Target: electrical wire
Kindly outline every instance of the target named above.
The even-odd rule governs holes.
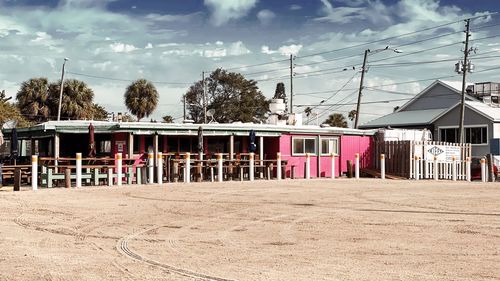
[[[71,74],[73,75],[86,77],[100,79],[115,81],[126,82],[133,82],[137,80],[135,80],[123,79],[110,77],[100,76],[87,74],[74,72],[69,71],[65,71],[65,73]],[[156,81],[152,81],[152,83],[159,84],[181,85],[191,85],[195,83],[196,82],[170,82]]]

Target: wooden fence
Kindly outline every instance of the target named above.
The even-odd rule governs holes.
[[[443,175],[438,178],[450,177],[451,173],[451,164],[454,159],[457,163],[457,175],[460,175],[460,179],[465,179],[466,169],[465,160],[471,157],[471,145],[467,144],[427,141],[423,142],[419,141],[380,141],[375,144],[374,152],[376,156],[385,153],[386,173],[407,178],[415,178],[415,163],[419,163],[419,178],[434,178],[429,176],[433,173],[434,157],[440,166],[438,170]],[[379,157],[373,157],[377,161],[374,161],[374,166],[378,171],[380,168]]]

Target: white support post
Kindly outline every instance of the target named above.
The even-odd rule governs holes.
[[[185,165],[184,178],[184,182],[186,183],[190,183],[191,176],[190,171],[191,173],[190,153],[188,151],[185,155]]]
[[[162,152],[158,152],[157,155],[157,162],[156,160],[157,166],[157,183],[161,185],[163,182],[163,161]]]
[[[116,170],[117,180],[117,185],[120,186],[122,185],[122,178],[123,178],[122,174],[123,166],[122,157],[122,153],[117,153],[116,156],[116,162],[117,160],[116,166],[117,172]]]
[[[218,180],[218,182],[223,182],[223,157],[221,153],[218,153],[216,157],[217,157],[217,162],[218,170],[217,168],[218,176],[217,174]]]
[[[487,180],[486,175],[487,177],[486,172],[486,160],[483,158],[482,157],[480,161],[481,169],[481,180],[482,182],[486,182]]]
[[[82,185],[82,153],[76,153],[76,188],[80,188]]]
[[[109,166],[107,171],[108,173],[108,186],[112,186],[113,184],[113,169],[110,167]]]
[[[415,156],[415,161],[414,165],[415,169],[415,180],[419,180],[420,176],[420,172],[419,157],[417,156]]]
[[[38,156],[36,155],[32,155],[32,173],[31,171],[32,177],[31,181],[32,189],[32,190],[36,191],[38,188]]]
[[[466,160],[466,180],[470,182],[471,180],[471,161],[470,157],[467,157]]]
[[[434,180],[438,180],[439,178],[439,170],[437,158],[438,157],[434,157],[434,159],[433,163],[434,167],[433,172]]]
[[[254,181],[254,154],[252,151],[249,156],[249,179],[250,181]]]
[[[279,152],[277,152],[277,170],[276,174],[277,176],[277,180],[281,180],[282,178],[282,168],[281,157],[281,153]]]
[[[306,153],[306,158],[305,177],[306,179],[310,179],[310,153]]]
[[[355,156],[355,179],[359,179],[360,175],[360,171],[359,167],[360,163],[360,158],[359,160],[360,156],[359,153],[356,153]]]
[[[331,153],[331,178],[334,179],[335,179],[335,175],[336,171],[335,166],[335,154],[333,153]]]
[[[260,163],[259,163],[261,167],[265,166],[264,165],[264,138],[265,137],[261,136],[259,138],[259,155]],[[264,177],[263,169],[262,167],[260,170],[260,178],[263,179]]]
[[[452,181],[456,181],[457,179],[457,164],[456,159],[453,155],[452,160]]]
[[[385,179],[385,154],[380,154],[380,164],[381,176],[380,174],[381,179]]]
[[[154,182],[154,154],[153,152],[149,152],[148,155],[148,182],[149,184],[153,184]]]

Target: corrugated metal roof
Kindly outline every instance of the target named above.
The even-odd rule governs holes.
[[[221,124],[190,124],[168,123],[140,122],[113,122],[101,121],[79,120],[69,120],[65,121],[50,121],[28,128],[19,129],[20,132],[51,131],[65,133],[87,133],[89,124],[92,123],[95,129],[95,133],[118,132],[130,132],[136,134],[184,135],[196,135],[199,127],[203,128],[205,134],[210,135],[248,135],[249,130],[255,130],[257,135],[262,136],[278,136],[284,133],[311,134],[326,134],[349,135],[371,135],[375,134],[375,130],[362,130],[346,128],[312,126],[314,125],[294,126],[290,125],[282,126],[267,124],[239,123]]]
[[[430,124],[436,119],[449,109],[447,108],[443,109],[435,109],[423,110],[407,111],[395,112],[381,117],[364,124],[359,127],[361,128],[378,128],[390,126],[401,126],[424,125]]]
[[[496,108],[482,102],[470,101],[466,101],[466,106],[488,118],[492,120],[493,121],[500,121],[500,108]],[[461,104],[457,104],[458,107]]]

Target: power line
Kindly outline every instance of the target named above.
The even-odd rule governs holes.
[[[114,81],[129,82],[133,82],[137,80],[135,80],[123,79],[110,77],[100,76],[87,74],[74,72],[66,71],[66,73],[74,75],[87,77],[92,78],[108,80]],[[196,82],[170,82],[156,81],[152,81],[152,83],[158,84],[162,84],[181,85],[191,85],[195,83]]]
[[[358,73],[354,73],[354,75],[353,75],[344,83],[340,89],[335,92],[326,99],[321,101],[318,105],[311,108],[311,110],[314,109],[321,104],[322,104],[327,101],[334,97],[336,95],[346,87],[354,78],[357,74]]]

